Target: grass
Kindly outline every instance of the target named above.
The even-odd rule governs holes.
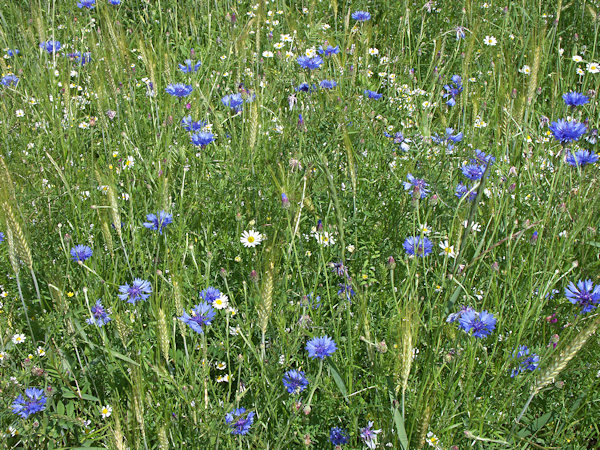
[[[4,274],[0,320],[0,427],[8,448],[328,448],[333,426],[346,430],[345,448],[365,448],[361,430],[373,421],[379,448],[597,448],[599,439],[597,399],[600,393],[596,309],[585,314],[564,295],[569,283],[587,279],[600,285],[598,163],[572,167],[564,157],[578,148],[596,152],[599,79],[597,72],[598,2],[465,2],[462,10],[444,3],[356,2],[218,1],[97,2],[94,9],[77,8],[77,1],[3,1],[0,10],[0,73],[17,75],[19,84],[0,85],[1,219],[0,269]],[[211,286],[228,296],[228,303],[199,334],[178,318],[201,302],[200,293]],[[493,314],[497,324],[489,336],[479,339],[446,318],[466,306]],[[558,144],[547,125],[567,116],[586,123],[588,132],[576,142]],[[23,418],[13,412],[14,401],[31,387],[44,389],[45,408]],[[186,116],[207,123],[216,140],[203,147],[193,145],[180,120]],[[315,70],[302,69],[295,58],[326,43],[340,47]],[[475,157],[475,148],[495,157],[479,181],[466,179],[461,169]],[[147,279],[152,291],[147,300],[130,303],[118,298],[119,286]],[[225,415],[240,407],[255,415],[247,434],[233,435]],[[327,335],[336,343],[336,352],[323,359],[308,357],[307,341]],[[523,345],[540,358],[537,369],[510,376],[519,363],[514,353]],[[281,379],[290,369],[303,370],[309,386],[301,393],[288,393]],[[409,236],[432,240],[431,255],[410,258],[403,245]],[[86,321],[99,298],[112,319],[102,327]],[[460,75],[463,88],[452,107],[442,95],[454,75]],[[142,224],[162,210],[174,220],[159,233]],[[587,94],[590,102],[574,109],[565,105],[561,95],[571,90]],[[181,100],[164,92],[171,82],[191,85],[193,92]],[[93,257],[77,263],[69,252],[77,244],[91,247]],[[427,196],[405,187],[408,174],[426,181]],[[239,237],[253,229],[265,238],[255,247],[244,247]],[[225,106],[222,97],[240,92],[244,101],[240,112]],[[177,67],[187,59],[203,63],[197,72],[184,73]],[[38,45],[50,39],[62,42],[60,50],[50,53]],[[371,20],[357,23],[350,15],[358,9],[371,12]],[[447,127],[464,136],[457,142],[443,141]],[[460,198],[454,194],[459,181],[471,192]],[[336,80],[335,89],[318,89],[321,80]],[[384,95],[379,101],[365,97],[366,88]],[[92,55],[84,65],[75,52]],[[392,138],[401,131],[404,149]],[[448,257],[438,245],[448,240]],[[304,81],[311,92],[295,90]]]

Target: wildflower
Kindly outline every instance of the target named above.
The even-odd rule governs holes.
[[[486,36],[484,40],[484,44],[488,46],[496,46],[497,42],[496,38],[493,36]]]
[[[364,90],[363,92],[364,96],[370,99],[372,99],[379,100],[382,96],[384,94],[380,94],[374,91],[368,90]]]
[[[238,112],[242,110],[243,103],[243,99],[241,94],[239,93],[235,93],[237,94],[232,94],[224,96],[221,101],[224,105],[229,107],[235,111]]]
[[[215,365],[215,367],[219,370],[225,370],[227,366],[228,365],[224,362],[220,362]]]
[[[244,231],[240,239],[241,243],[247,248],[252,247],[256,247],[261,243],[264,238],[264,236],[254,230]]]
[[[426,237],[413,236],[406,238],[403,244],[403,247],[406,253],[412,257],[417,256],[424,257],[431,253],[433,248],[433,243]]]
[[[186,59],[183,64],[179,64],[179,70],[185,73],[197,72],[201,66],[201,62],[199,61],[194,64],[192,60],[190,59]]]
[[[587,64],[586,68],[589,73],[593,73],[594,74],[600,72],[600,65],[597,63],[592,62]]]
[[[330,431],[330,441],[333,445],[338,446],[345,444],[349,441],[349,436],[347,432],[341,428],[337,427],[332,427]]]
[[[359,10],[352,13],[351,17],[355,20],[360,22],[363,21],[368,21],[372,18],[369,12]]]
[[[481,314],[474,310],[470,309],[463,312],[458,320],[459,321],[459,325],[464,331],[468,333],[472,330],[473,332],[473,336],[477,338],[486,338],[495,328],[497,321],[492,314],[482,310]]]
[[[186,97],[192,93],[193,89],[191,85],[186,85],[182,83],[178,83],[174,84],[169,84],[166,89],[166,92],[171,95],[180,98]]]
[[[109,3],[112,5],[117,6],[121,4],[121,0],[109,0]]]
[[[569,142],[578,140],[581,136],[587,132],[587,127],[582,123],[572,120],[567,121],[563,119],[559,119],[558,122],[552,122],[549,128],[553,135],[556,140],[564,144]]]
[[[369,48],[368,51],[369,54],[373,56],[375,56],[379,54],[379,50],[376,48]]]
[[[29,388],[25,390],[25,398],[20,394],[14,401],[12,405],[12,412],[25,419],[32,415],[45,409],[47,399],[44,395],[44,391],[42,389],[34,388]]]
[[[82,262],[88,259],[92,256],[93,252],[91,248],[87,246],[82,245],[78,245],[69,250],[72,257],[73,261],[77,262],[80,261]]]
[[[91,306],[92,317],[85,320],[89,324],[94,324],[100,327],[108,323],[111,319],[109,316],[107,311],[102,304],[100,298],[92,308]]]
[[[451,107],[456,104],[456,97],[463,91],[462,80],[459,75],[453,75],[451,78],[451,84],[446,84],[443,88],[447,91],[443,94],[443,98],[447,98],[450,97],[446,104]]]
[[[576,92],[570,92],[563,94],[563,99],[566,105],[573,108],[589,103],[589,97],[583,94]]]
[[[110,405],[104,405],[106,406],[102,406],[100,413],[101,413],[102,418],[108,418],[111,414],[113,409],[112,408]]]
[[[119,299],[128,301],[127,302],[135,305],[137,301],[143,300],[143,301],[147,300],[152,292],[152,288],[150,282],[139,278],[135,278],[131,286],[128,284],[120,285],[119,290],[120,294],[118,294]]]
[[[331,45],[327,45],[327,47],[320,46],[317,50],[318,53],[322,55],[329,56],[333,54],[338,54],[340,50],[339,51],[339,46],[333,47]]]
[[[529,75],[531,74],[531,70],[530,66],[524,64],[522,68],[518,70],[519,72],[525,75]]]
[[[436,134],[432,135],[431,139],[434,143],[445,144],[447,145],[448,150],[452,150],[454,146],[453,144],[462,141],[463,137],[463,133],[461,132],[454,134],[454,128],[446,128],[444,137],[441,137]]]
[[[374,423],[371,421],[369,421],[366,427],[360,429],[360,436],[366,446],[370,449],[375,449],[377,445],[377,433],[381,433],[382,429],[376,430],[372,429]]]
[[[590,279],[584,281],[580,280],[576,286],[572,281],[565,289],[565,295],[571,303],[580,307],[582,315],[595,309],[597,304],[600,303],[600,285],[595,286]]]
[[[48,41],[40,43],[40,48],[44,49],[50,54],[52,54],[56,52],[60,49],[62,45],[59,41],[52,40],[48,40]]]
[[[18,82],[19,82],[19,78],[12,74],[8,74],[0,79],[0,84],[4,85],[5,86],[17,86]]]
[[[492,165],[495,161],[496,159],[494,156],[486,154],[486,153],[476,148],[475,153],[475,161],[480,164],[487,166],[488,164]]]
[[[485,171],[486,167],[475,164],[470,164],[462,167],[461,170],[464,176],[473,181],[478,180],[482,178]]]
[[[286,372],[283,377],[283,383],[288,393],[293,394],[298,394],[304,390],[305,390],[309,383],[305,376],[305,372],[293,369]]]
[[[320,82],[320,87],[324,89],[332,89],[336,87],[337,85],[337,83],[333,80],[324,80]]]
[[[164,211],[157,212],[158,215],[152,214],[148,214],[146,217],[147,222],[144,222],[143,225],[145,228],[153,230],[158,230],[162,236],[162,231],[165,227],[173,222],[173,218],[171,214],[169,214]]]
[[[97,0],[82,0],[76,4],[79,9],[84,8],[93,9],[95,5],[96,1]]]
[[[205,128],[207,124],[206,122],[202,121],[193,121],[190,114],[187,116],[182,118],[181,123],[183,127],[186,131],[192,132],[201,130]]]
[[[429,446],[433,447],[437,450],[441,450],[443,448],[439,445],[440,441],[439,439],[436,435],[435,436],[433,432],[429,431],[426,436],[426,442],[427,442]]]
[[[439,255],[444,255],[450,258],[455,258],[456,254],[453,246],[449,245],[449,243],[447,240],[443,242],[440,242],[439,246],[442,250],[441,254]]]
[[[216,314],[213,308],[206,302],[202,302],[194,307],[191,312],[191,316],[184,311],[182,316],[179,319],[190,326],[190,328],[200,334],[202,334],[204,326],[210,325]]]
[[[311,87],[308,83],[304,82],[299,85],[299,86],[295,88],[296,91],[307,92],[309,93],[314,91],[317,89],[315,84],[314,86],[314,83]]]
[[[26,338],[24,334],[14,334],[12,338],[12,342],[17,345],[25,342]]]
[[[215,137],[213,133],[209,132],[197,132],[199,133],[192,134],[190,138],[193,145],[202,147],[203,148],[215,140]]]
[[[227,308],[229,304],[229,300],[227,295],[222,293],[221,294],[221,295],[212,302],[212,306],[216,309],[219,310]]]
[[[312,70],[320,68],[324,61],[323,60],[320,56],[309,57],[307,56],[300,56],[296,59],[298,63],[302,68]]]
[[[223,295],[217,288],[212,287],[208,287],[200,292],[199,294],[199,298],[209,303],[211,303]]]
[[[23,117],[25,114],[23,110],[21,109],[17,109],[15,113],[16,117]]]
[[[284,193],[282,193],[281,202],[282,200],[282,207],[285,208],[289,208],[290,206],[290,202],[286,194]]]
[[[513,358],[519,359],[518,367],[514,369],[511,373],[511,377],[514,377],[519,374],[528,370],[530,371],[534,371],[539,368],[540,356],[534,353],[529,357],[530,351],[525,344],[519,347],[518,351],[513,352]]]
[[[351,285],[351,284],[340,283],[339,285],[340,289],[338,291],[338,295],[343,296],[345,293],[346,300],[350,302],[351,299],[355,294]]]
[[[590,164],[594,163],[598,161],[599,157],[598,155],[588,150],[576,150],[578,151],[568,153],[566,157],[566,162],[572,166],[577,166],[582,167],[586,165],[586,164]]]
[[[455,195],[460,198],[464,197],[472,188],[471,186],[468,186],[460,182],[456,188],[455,191]],[[470,201],[474,201],[478,193],[474,191],[469,193],[469,199]]]
[[[420,198],[422,199],[426,197],[429,192],[428,188],[428,184],[426,183],[424,179],[418,179],[414,177],[410,172],[407,176],[408,181],[404,182],[404,186],[405,190],[411,190],[411,196],[414,198]]]
[[[329,232],[325,231],[321,232],[319,232],[315,233],[315,237],[318,243],[323,246],[326,247],[330,246],[335,244],[335,240]]]
[[[329,337],[326,335],[322,337],[317,337],[313,338],[307,342],[305,349],[308,351],[309,357],[313,358],[317,358],[324,359],[324,358],[332,355],[337,349],[335,342]]]
[[[36,350],[38,355],[38,356],[43,357],[47,354],[46,353],[42,346],[38,346]]]
[[[237,408],[226,414],[225,419],[225,423],[229,425],[231,429],[231,434],[246,435],[249,431],[254,419],[255,414],[254,412],[250,412],[246,414],[246,409],[242,407],[243,408]]]

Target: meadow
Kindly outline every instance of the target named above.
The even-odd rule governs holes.
[[[225,449],[379,448],[414,449],[600,449],[600,347],[596,331],[600,325],[600,182],[598,136],[600,1],[568,1],[256,0],[0,0],[0,434],[4,448]]]

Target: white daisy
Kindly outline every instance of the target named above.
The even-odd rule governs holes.
[[[600,65],[597,63],[591,62],[593,63],[588,63],[586,69],[587,67],[587,71],[594,74],[600,72]]]
[[[334,239],[330,233],[326,231],[322,232],[320,232],[316,233],[315,237],[316,237],[318,243],[326,247],[335,244],[335,240]]]
[[[219,309],[224,309],[228,307],[228,296],[225,294],[221,293],[221,294],[218,298],[213,301],[212,306],[216,309],[221,310]]]
[[[530,66],[526,65],[524,65],[520,70],[519,68],[519,72],[524,74],[526,75],[530,75],[531,71],[531,70]]]
[[[112,411],[112,407],[110,405],[106,405],[101,408],[101,415],[103,418],[107,418],[111,415]]]
[[[493,36],[486,36],[484,40],[484,44],[490,46],[495,46],[497,43],[497,41],[495,37]]]
[[[573,61],[576,62],[580,62],[584,59],[579,55],[574,55],[572,58]]]
[[[255,247],[259,245],[262,241],[264,239],[263,235],[259,233],[254,230],[244,231],[240,239],[241,243],[247,248],[251,247]]]
[[[432,229],[426,223],[424,224],[419,226],[419,230],[422,234],[429,235],[432,231]]]
[[[453,246],[449,245],[449,243],[447,240],[443,242],[440,242],[439,246],[442,250],[442,252],[440,252],[440,255],[444,255],[450,258],[455,258],[456,254]]]
[[[25,338],[26,339],[24,334],[15,334],[12,338],[12,342],[15,344],[20,344],[25,342]]]

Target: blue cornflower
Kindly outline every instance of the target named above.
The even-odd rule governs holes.
[[[127,283],[119,287],[120,294],[118,294],[119,299],[128,301],[127,302],[135,305],[137,301],[143,300],[147,300],[152,292],[152,287],[149,281],[143,280],[139,278],[135,278],[131,286]]]
[[[288,393],[293,394],[298,394],[304,390],[305,390],[309,383],[305,376],[305,372],[293,369],[286,372],[283,377],[283,383],[286,388]]]
[[[583,94],[576,92],[571,92],[563,94],[563,99],[566,105],[574,108],[585,104],[589,102],[589,97]]]
[[[384,131],[384,135],[389,138],[392,139],[395,144],[398,144],[403,151],[407,151],[411,148],[408,144],[409,140],[405,138],[402,132],[397,132],[393,135],[391,135]]]
[[[43,389],[33,388],[29,388],[25,390],[25,398],[20,394],[14,401],[12,405],[12,412],[25,419],[31,415],[44,410],[47,399],[44,395]]]
[[[93,9],[95,5],[96,1],[97,0],[80,0],[77,4],[78,8],[84,8]]]
[[[186,97],[192,93],[193,89],[191,85],[186,85],[182,83],[178,83],[174,84],[169,84],[166,89],[166,92],[171,95],[180,98]]]
[[[486,153],[476,148],[475,153],[475,162],[476,162],[485,166],[489,164],[492,165],[497,160],[494,156],[486,154]]]
[[[320,82],[320,87],[324,89],[332,89],[336,87],[337,85],[337,83],[333,80],[324,80]]]
[[[347,432],[341,428],[337,427],[332,427],[330,431],[330,441],[333,445],[338,446],[345,444],[349,441],[349,436]]]
[[[77,64],[82,66],[91,61],[91,53],[89,52],[82,53],[78,51],[74,52],[66,55]]]
[[[407,176],[408,181],[404,182],[404,186],[405,190],[411,190],[411,196],[414,198],[424,198],[429,194],[428,185],[424,179],[415,178],[410,172]]]
[[[40,43],[40,48],[44,48],[47,52],[51,54],[58,51],[61,47],[62,46],[60,42],[58,41],[52,40],[48,40],[48,41]]]
[[[352,13],[351,18],[357,21],[367,21],[371,19],[371,16],[369,12],[359,10]]]
[[[202,334],[204,326],[210,325],[216,314],[215,311],[210,304],[205,301],[195,306],[192,310],[192,316],[189,315],[184,311],[182,316],[179,319],[190,326],[190,328],[200,334]]]
[[[188,115],[181,120],[181,123],[183,127],[186,131],[192,132],[196,131],[201,130],[207,125],[207,123],[203,121],[198,121],[196,122],[192,120],[191,115]]]
[[[199,61],[194,64],[192,60],[191,59],[187,59],[183,62],[186,64],[179,64],[179,70],[180,70],[185,73],[197,72],[201,66],[201,62]]]
[[[560,119],[556,122],[552,122],[549,128],[552,132],[556,140],[564,144],[573,141],[577,141],[581,136],[587,132],[587,127],[582,123],[572,120],[567,121],[563,119]]]
[[[100,298],[93,307],[90,308],[93,316],[85,321],[89,324],[94,324],[100,327],[108,323],[111,319],[108,314],[109,314],[102,304]]]
[[[434,143],[445,144],[447,145],[448,150],[452,150],[455,146],[452,144],[462,141],[463,137],[463,133],[461,132],[454,134],[454,128],[446,128],[443,138],[436,134],[432,135],[431,138]]]
[[[282,205],[283,208],[288,208],[290,207],[290,203],[289,199],[285,193],[282,193],[281,197]]]
[[[464,39],[466,37],[465,28],[461,26],[457,26],[455,29],[456,35],[456,40]]]
[[[342,296],[345,295],[346,299],[349,301],[355,294],[355,293],[352,288],[351,284],[340,283],[339,285],[340,289],[338,291],[338,295]]]
[[[4,233],[2,232],[0,232],[0,243],[4,241],[5,237]]]
[[[15,56],[21,52],[17,49],[8,49],[7,52],[7,56],[10,57],[11,57]]]
[[[172,223],[173,219],[172,215],[167,213],[164,210],[157,213],[158,215],[153,214],[149,214],[145,217],[148,222],[143,223],[143,226],[149,229],[154,230],[158,230],[161,235],[163,228]]]
[[[304,56],[298,56],[297,61],[298,63],[302,68],[312,70],[317,69],[324,63],[323,59],[319,56],[310,57],[302,55]]]
[[[403,244],[403,247],[406,253],[411,256],[417,256],[422,257],[426,256],[432,252],[433,246],[432,242],[426,237],[421,238],[420,236],[412,236],[407,238],[406,238]]]
[[[231,434],[246,435],[249,431],[254,419],[255,414],[254,412],[250,412],[246,414],[246,410],[244,407],[235,409],[229,413],[226,414],[225,419],[225,423],[229,425],[231,429]]]
[[[463,91],[462,80],[459,75],[453,75],[451,78],[451,84],[446,84],[443,88],[447,91],[443,94],[443,98],[447,98],[450,97],[446,104],[451,107],[456,104],[456,97]]]
[[[572,281],[565,289],[565,295],[571,303],[580,307],[582,315],[595,309],[597,304],[600,303],[600,285],[595,286],[589,278],[587,281],[579,280],[576,286]]]
[[[333,47],[331,45],[327,45],[327,47],[320,46],[317,50],[318,53],[322,55],[324,54],[326,56],[330,56],[333,54],[338,54],[340,50],[339,51],[339,46]]]
[[[477,338],[486,338],[495,328],[497,321],[492,314],[482,310],[481,314],[474,310],[465,310],[458,319],[459,325],[464,331],[468,333],[472,330],[473,332],[473,336]]]
[[[301,304],[302,307],[310,307],[313,309],[317,309],[321,307],[321,297],[317,296],[313,298],[314,294],[313,291],[305,296],[303,296]]]
[[[77,245],[71,249],[70,253],[72,257],[72,260],[76,262],[80,261],[84,261],[88,259],[92,256],[93,252],[91,248],[87,246],[81,245]]]
[[[19,80],[20,79],[13,74],[9,74],[1,78],[0,80],[0,84],[4,85],[5,86],[17,86]]]
[[[374,99],[376,100],[380,99],[383,95],[384,94],[380,94],[374,91],[368,90],[364,90],[363,92],[364,96],[370,99]]]
[[[525,344],[519,347],[518,351],[513,352],[513,358],[519,359],[518,367],[514,369],[511,373],[511,377],[514,377],[519,374],[527,370],[534,371],[539,368],[540,356],[534,353],[529,357],[530,351]]]
[[[374,422],[369,421],[366,427],[360,429],[360,436],[366,446],[370,449],[375,449],[377,445],[377,433],[381,433],[382,429],[376,430],[372,429]]]
[[[191,137],[191,141],[193,145],[203,147],[207,146],[209,144],[215,140],[215,137],[213,133],[209,132],[198,132],[200,133],[192,134]]]
[[[457,186],[455,191],[455,195],[459,198],[463,197],[470,191],[472,187],[464,184],[461,181]],[[469,199],[470,201],[474,201],[477,195],[477,191],[474,191],[469,194]]]
[[[109,0],[109,3],[112,5],[117,6],[121,4],[121,0]]]
[[[308,351],[309,357],[313,358],[317,358],[324,359],[324,358],[332,355],[337,349],[335,342],[329,337],[326,335],[322,337],[317,337],[313,338],[307,342],[305,349]]]
[[[211,304],[217,299],[222,296],[222,295],[221,291],[213,287],[208,287],[200,292],[199,297],[200,299],[204,300],[210,304]]]
[[[459,320],[463,313],[470,311],[475,311],[470,307],[466,306],[462,306],[460,310],[459,311],[455,313],[451,313],[446,320],[447,323],[452,323],[458,320]]]
[[[236,93],[238,94],[233,94],[227,95],[222,98],[222,102],[224,105],[229,107],[233,109],[237,112],[241,111],[243,106],[243,99],[241,93]]]
[[[578,166],[582,167],[588,164],[596,163],[600,157],[594,153],[587,150],[578,150],[574,152],[569,152],[566,157],[566,162],[572,166]]]
[[[461,169],[464,176],[473,181],[478,180],[482,178],[485,171],[486,167],[475,164],[470,164],[462,167]]]
[[[294,89],[297,91],[306,92],[312,92],[316,90],[316,85],[313,84],[312,86],[305,82],[304,82]]]

